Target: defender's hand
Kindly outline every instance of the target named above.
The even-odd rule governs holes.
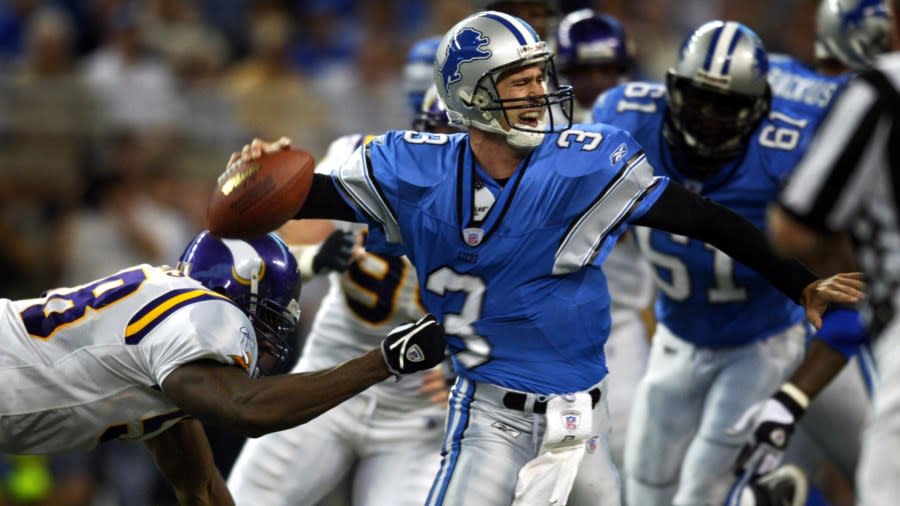
[[[772,472],[779,466],[797,421],[805,411],[808,400],[800,390],[789,383],[770,398],[759,402],[750,407],[728,431],[731,435],[737,435],[752,427],[754,428],[749,442],[742,449],[736,460],[735,474],[741,477],[747,469],[754,469],[752,479]]]
[[[353,232],[347,231],[335,230],[322,242],[317,252],[312,261],[312,269],[315,274],[319,274],[326,271],[344,272],[349,266],[354,257],[355,246],[356,242],[356,236]]]
[[[864,297],[865,284],[862,273],[842,273],[809,284],[803,291],[801,302],[805,309],[807,319],[818,329],[822,327],[822,316],[830,303],[854,304]]]
[[[396,376],[427,370],[441,363],[445,357],[445,349],[446,345],[443,328],[431,314],[427,314],[418,321],[400,326],[391,331],[381,344],[382,354],[390,372]]]

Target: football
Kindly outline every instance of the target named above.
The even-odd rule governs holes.
[[[298,148],[265,153],[255,160],[233,163],[219,179],[214,193],[210,199],[207,211],[208,228],[213,235],[225,238],[250,238],[257,237],[276,229],[295,216],[305,201],[312,183],[316,159],[309,153]]]

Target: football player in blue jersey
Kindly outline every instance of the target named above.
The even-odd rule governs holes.
[[[323,217],[368,223],[367,250],[408,255],[418,273],[423,303],[444,322],[458,379],[452,391],[440,466],[427,505],[492,505],[565,503],[591,505],[621,504],[617,474],[609,456],[604,347],[610,326],[609,297],[601,264],[628,224],[646,225],[709,242],[770,279],[793,309],[816,325],[829,302],[856,302],[863,284],[858,274],[841,274],[821,281],[796,261],[779,258],[770,251],[764,236],[752,223],[663,176],[656,176],[646,154],[627,131],[605,124],[571,126],[571,88],[557,86],[551,50],[522,19],[491,11],[474,14],[452,27],[441,41],[434,67],[435,82],[452,123],[468,126],[468,133],[445,135],[408,131],[386,133],[360,149],[332,176],[317,174],[297,218]],[[266,150],[288,147],[256,140],[232,156],[231,162],[254,159]],[[480,184],[495,197],[486,210],[476,209],[475,196]],[[589,477],[571,486],[579,469]]]
[[[647,261],[640,256],[630,234],[624,234],[604,262],[603,269],[610,294],[611,329],[604,351],[610,373],[609,382],[610,449],[617,468],[622,469],[625,439],[635,389],[645,370],[649,351],[649,338],[652,331],[652,306],[655,290],[652,271]],[[556,40],[556,63],[561,77],[574,88],[574,118],[577,123],[590,123],[591,107],[595,99],[606,90],[626,81],[633,66],[633,57],[623,26],[615,18],[587,9],[582,9],[563,16],[558,26]]]
[[[737,259],[704,242],[656,230],[636,228],[639,247],[654,266],[660,294],[657,303],[658,324],[646,373],[638,389],[625,452],[628,503],[638,505],[665,505],[722,504],[731,481],[732,465],[743,443],[742,435],[728,431],[746,409],[772,393],[801,362],[809,330],[798,307]],[[764,229],[766,206],[776,198],[781,185],[800,157],[819,118],[772,94],[767,80],[768,58],[760,40],[750,29],[740,23],[715,21],[702,25],[684,43],[665,85],[637,81],[615,88],[600,98],[593,111],[596,122],[613,122],[633,133],[658,173],[682,182],[696,193],[727,206]]]
[[[424,503],[439,465],[448,387],[444,368],[437,368],[396,381],[385,381],[350,399],[311,423],[246,442],[228,478],[228,486],[238,504],[265,504],[271,506],[331,505],[347,503],[357,506],[419,506]],[[357,244],[365,226],[327,220],[304,220],[291,223],[280,230],[297,257],[303,277],[327,276],[329,288],[319,307],[294,372],[307,372],[335,366],[374,346],[383,335],[393,327],[417,321],[423,314],[415,272],[407,259],[365,251]],[[446,111],[437,95],[430,69],[437,45],[426,40],[416,44],[414,65],[426,59],[424,52],[431,48],[427,88],[418,99],[419,109],[412,120],[413,130],[434,131],[449,129]],[[372,140],[373,135],[353,134],[336,139],[316,167],[316,173],[331,174],[360,146]],[[403,86],[407,92],[418,89],[424,83],[414,80]]]

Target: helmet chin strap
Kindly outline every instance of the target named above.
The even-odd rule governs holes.
[[[502,127],[493,114],[486,112],[483,115],[490,120],[485,121],[465,120],[466,125],[470,127],[503,135],[510,146],[517,150],[531,150],[541,144],[546,134],[542,132],[529,132],[513,128],[507,130]]]

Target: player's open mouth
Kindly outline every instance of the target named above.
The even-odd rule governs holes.
[[[529,127],[536,128],[541,124],[542,111],[531,111],[519,114],[519,124],[525,125]]]

